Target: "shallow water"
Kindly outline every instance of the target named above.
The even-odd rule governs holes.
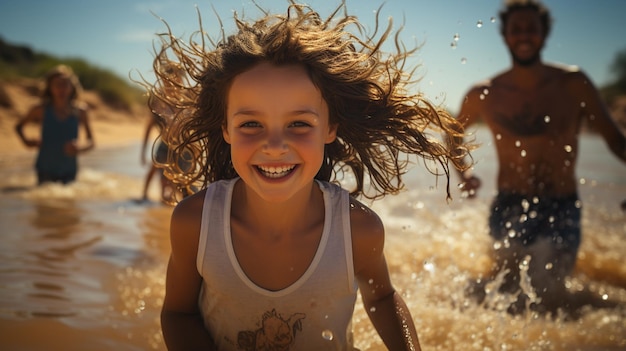
[[[132,200],[140,195],[145,170],[139,165],[139,147],[139,143],[125,147],[96,150],[82,158],[78,181],[70,186],[48,185],[37,188],[32,170],[33,156],[0,158],[0,350],[164,350],[158,317],[164,291],[165,267],[169,250],[168,231],[171,208],[155,202],[139,204]],[[469,280],[486,272],[490,264],[489,251],[491,243],[487,235],[487,219],[489,203],[494,192],[494,156],[488,141],[476,152],[477,170],[484,183],[477,199],[463,200],[454,192],[454,201],[446,204],[443,184],[417,166],[406,177],[408,189],[399,195],[388,197],[371,205],[384,219],[387,230],[386,253],[396,288],[402,293],[413,314],[423,350],[626,350],[626,266],[622,263],[626,245],[626,214],[618,207],[626,197],[626,167],[610,154],[603,141],[594,136],[585,136],[582,141],[578,175],[581,179],[580,193],[583,204],[583,239],[575,276],[570,281],[572,290],[589,290],[597,300],[618,303],[614,308],[584,308],[578,318],[570,319],[560,315],[550,317],[528,314],[513,316],[505,312],[500,304],[507,297],[496,294],[487,298],[485,306],[479,306],[464,293]],[[356,346],[363,350],[382,350],[381,344],[359,302],[354,317]],[[155,178],[151,195],[155,200],[159,194]],[[489,140],[484,131],[479,131],[480,140]]]

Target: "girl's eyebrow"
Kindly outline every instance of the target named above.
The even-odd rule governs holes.
[[[311,114],[319,117],[320,113],[315,108],[307,107],[299,107],[290,112],[289,111],[289,115],[296,116],[300,115]],[[232,113],[232,116],[249,116],[258,115],[259,113],[258,111],[252,108],[242,107]]]
[[[311,114],[312,114],[319,117],[319,113],[316,109],[312,108],[300,108],[295,110],[291,113],[294,115]]]
[[[245,108],[245,107],[237,110],[232,113],[232,116],[249,116],[258,114],[256,110],[249,108]]]

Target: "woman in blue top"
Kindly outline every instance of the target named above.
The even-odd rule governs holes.
[[[94,148],[94,142],[86,108],[76,103],[78,94],[81,88],[77,78],[71,69],[64,65],[59,65],[51,70],[46,77],[42,102],[30,110],[25,117],[18,122],[15,128],[18,135],[27,147],[37,147],[39,151],[36,162],[36,170],[39,184],[46,182],[59,182],[66,184],[75,180],[77,172],[77,154]],[[28,137],[24,133],[24,126],[30,123],[41,125],[41,133],[39,138]],[[86,136],[84,143],[78,144],[80,125],[84,128]]]

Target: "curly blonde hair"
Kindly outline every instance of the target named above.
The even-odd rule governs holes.
[[[238,177],[231,162],[230,145],[223,140],[222,129],[226,122],[227,93],[235,76],[262,62],[283,65],[299,64],[304,66],[329,107],[329,122],[338,126],[336,141],[325,146],[325,157],[316,179],[327,181],[340,181],[352,173],[355,183],[351,193],[373,199],[396,193],[403,188],[402,176],[406,173],[410,155],[420,156],[430,172],[438,176],[445,174],[447,197],[450,198],[450,161],[459,168],[464,167],[460,161],[470,150],[465,144],[452,151],[442,142],[426,133],[427,129],[458,136],[463,131],[459,123],[444,110],[433,105],[420,94],[410,92],[414,70],[405,71],[406,59],[418,49],[407,50],[399,40],[398,32],[395,37],[396,53],[387,55],[381,51],[382,43],[391,36],[392,19],[376,40],[380,20],[377,14],[374,34],[366,36],[363,26],[356,17],[349,15],[344,1],[326,20],[308,6],[289,1],[287,12],[281,15],[264,13],[263,18],[247,23],[235,13],[236,33],[227,37],[222,30],[220,41],[214,41],[204,33],[199,13],[200,30],[191,35],[189,42],[176,38],[165,21],[167,32],[159,35],[161,48],[155,49],[154,69],[157,81],[149,86],[150,106],[165,103],[176,113],[161,116],[163,127],[163,140],[170,146],[171,154],[168,164],[164,165],[167,176],[183,188],[197,187],[204,188],[214,181]],[[163,70],[172,65],[185,68],[184,80],[175,80]],[[180,170],[181,160],[190,163],[186,170]],[[164,86],[175,86],[165,94]]]

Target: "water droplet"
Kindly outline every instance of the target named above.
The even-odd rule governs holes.
[[[489,91],[486,87],[483,91],[484,96],[485,95],[488,95],[489,93]]]
[[[520,152],[521,157],[526,157],[526,150],[521,150],[521,154]]]
[[[332,331],[328,330],[324,330],[323,332],[322,330],[322,337],[324,340],[331,341],[334,339],[334,335],[333,335]]]
[[[457,45],[457,43],[453,41],[450,45],[452,49],[456,49]]]
[[[484,94],[480,94],[479,98],[480,100],[484,100],[485,99],[485,95]]]
[[[370,285],[374,283],[374,280],[373,279],[369,279],[368,282]]]
[[[512,229],[508,231],[508,235],[510,238],[514,238],[516,235],[516,231]]]
[[[568,152],[572,152],[572,146],[570,145],[565,145],[564,148],[565,151]]]
[[[501,140],[502,138],[501,134],[497,133],[499,134],[495,134],[497,135],[495,136],[497,140]]]
[[[478,20],[476,25],[479,29],[480,28],[484,25],[483,24],[482,20]]]
[[[521,142],[518,140],[515,141],[515,146],[518,147],[522,146],[521,145]]]
[[[525,212],[527,212],[528,211],[529,207],[530,204],[528,200],[524,199],[521,202],[521,204]]]
[[[435,265],[432,262],[428,261],[424,261],[423,265],[424,269],[425,270],[432,273],[435,269]]]
[[[586,107],[586,103],[584,101],[580,103],[580,105],[582,108]]]
[[[579,183],[582,185],[586,184],[586,179],[584,178],[580,178]]]
[[[456,41],[454,42],[459,41],[460,37],[461,36],[457,33],[456,32],[453,38],[453,40]]]
[[[369,311],[373,313],[376,312],[376,307],[372,307],[368,310],[371,310]]]
[[[497,241],[495,243],[494,241],[493,247],[495,250],[499,250],[500,249],[502,245],[501,242]]]
[[[467,59],[465,57],[461,59],[461,64],[466,64],[467,63]]]
[[[490,20],[491,23],[495,23],[496,22],[496,18],[495,17],[491,17]]]
[[[604,301],[608,300],[608,296],[609,298],[608,294],[603,294],[602,296],[602,300],[606,300]]]
[[[553,264],[551,262],[547,262],[549,263],[546,263],[545,268],[547,270],[551,270],[553,268]]]
[[[528,270],[529,265],[531,257],[527,255],[519,263],[518,267],[523,270]]]

